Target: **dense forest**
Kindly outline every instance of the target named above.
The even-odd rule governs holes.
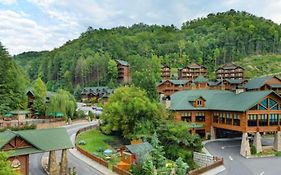
[[[30,52],[19,54],[14,57],[17,63],[22,66],[32,80],[36,79],[39,75],[46,84],[49,90],[55,90],[59,88],[63,88],[73,92],[83,86],[116,84],[112,80],[111,70],[112,65],[108,63],[116,59],[126,60],[130,63],[133,77],[133,84],[142,87],[147,90],[152,89],[160,77],[159,70],[160,64],[167,64],[174,68],[179,68],[191,62],[195,62],[202,64],[208,68],[210,74],[220,65],[227,62],[238,61],[247,56],[265,54],[281,54],[281,27],[270,20],[255,16],[246,12],[242,12],[231,10],[226,12],[214,14],[210,14],[205,18],[200,18],[183,23],[180,29],[172,25],[170,26],[148,25],[142,23],[133,25],[130,27],[118,27],[110,29],[94,29],[90,27],[77,39],[69,41],[62,46],[51,51],[35,52]]]
[[[12,110],[25,108],[27,105],[27,101],[25,93],[27,89],[28,84],[28,80],[27,77],[24,72],[12,59],[9,55],[5,48],[3,47],[1,43],[0,44],[0,62],[1,60],[0,69],[0,114]]]

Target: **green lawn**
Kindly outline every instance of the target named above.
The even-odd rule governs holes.
[[[81,148],[93,154],[97,154],[97,156],[98,156],[105,159],[105,156],[103,155],[103,151],[107,149],[112,149],[113,151],[113,153],[111,157],[111,160],[109,160],[109,168],[112,168],[112,164],[113,165],[117,164],[120,160],[119,153],[116,153],[116,150],[110,145],[115,145],[114,143],[117,142],[118,142],[119,144],[120,140],[118,137],[105,135],[101,133],[98,129],[94,129],[94,130],[87,131],[78,135],[76,142],[78,145],[79,141],[84,140],[86,143],[86,145],[79,145]],[[117,144],[116,147],[121,146]],[[114,144],[110,144],[110,143],[112,143]]]

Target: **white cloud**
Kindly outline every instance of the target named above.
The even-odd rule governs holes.
[[[281,1],[271,0],[266,1],[260,0],[218,0],[214,1],[202,0],[197,1],[187,0],[170,1],[170,0],[107,0],[28,0],[23,5],[22,1],[10,0],[0,0],[0,4],[18,4],[22,5],[15,8],[0,10],[0,40],[9,50],[13,54],[19,53],[24,51],[37,50],[44,50],[58,47],[68,40],[78,37],[80,33],[86,30],[89,25],[95,28],[110,28],[123,25],[128,26],[133,24],[142,22],[148,24],[168,25],[173,24],[179,27],[185,21],[199,17],[205,16],[209,13],[221,12],[231,9],[242,10],[273,20],[274,22],[281,23]],[[39,10],[40,15],[36,14]],[[16,11],[13,9],[21,9]],[[28,9],[35,9],[33,11]]]
[[[3,4],[8,5],[16,3],[17,0],[0,0],[0,4]]]
[[[32,50],[37,51],[49,49],[53,49],[54,47],[58,47],[68,40],[77,37],[66,29],[61,27],[60,25],[56,26],[42,26],[33,20],[28,18],[22,13],[18,13],[14,11],[8,10],[0,10],[0,22],[1,20],[0,26],[1,30],[0,31],[0,40],[6,48],[7,47],[10,54],[16,54],[20,53],[24,51],[28,51]]]

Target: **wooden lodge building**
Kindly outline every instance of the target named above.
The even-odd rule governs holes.
[[[244,68],[243,68],[232,63],[228,63],[220,67],[216,70],[216,79],[244,79]]]
[[[130,66],[127,61],[120,60],[116,60],[117,64],[118,74],[118,80],[117,78],[118,83],[129,84],[131,81]]]
[[[111,89],[105,86],[101,86],[97,87],[86,87],[82,89],[81,94],[81,101],[84,102],[88,100],[96,99],[95,100],[97,101],[102,100],[106,101],[113,92],[113,89]]]
[[[11,167],[16,171],[20,172],[20,174],[25,175],[29,175],[29,155],[39,153],[45,152],[49,152],[48,171],[50,175],[65,175],[69,174],[68,169],[67,150],[73,147],[65,128],[54,128],[50,129],[28,130],[17,131],[13,131],[7,130],[3,132],[0,132],[0,151],[8,153],[11,163]],[[61,149],[61,160],[60,164],[57,164],[56,157],[56,151]]]
[[[281,95],[281,79],[275,76],[262,76],[264,77],[260,77],[249,80],[248,83],[245,84],[244,87],[246,91],[270,90],[273,90],[280,95]]]
[[[169,96],[178,91],[187,90],[205,89],[216,90],[228,90],[233,91],[242,90],[242,92],[244,88],[243,85],[248,82],[247,81],[242,79],[228,79],[220,80],[210,81],[206,78],[202,76],[199,76],[193,80],[161,80],[156,86],[157,91],[159,94],[163,94],[165,96]]]
[[[203,66],[195,63],[191,63],[193,64],[190,64],[185,67],[178,70],[178,79],[181,80],[191,80],[195,79],[199,76],[201,76],[206,77],[208,72],[206,67]]]
[[[169,66],[167,65],[161,65],[161,78],[165,80],[168,79],[172,78],[171,77],[171,70]]]
[[[219,90],[187,90],[174,93],[171,98],[166,100],[166,106],[175,113],[175,120],[180,121],[186,121],[190,127],[192,133],[197,133],[204,137],[213,139],[220,136],[223,132],[220,131],[230,131],[234,133],[240,133],[242,137],[240,154],[246,157],[250,155],[250,146],[248,136],[248,134],[254,135],[254,144],[258,152],[262,152],[261,137],[260,133],[268,132],[275,133],[275,136],[273,148],[278,151],[281,151],[281,97],[273,91],[266,90],[264,91],[258,91],[244,92],[237,94],[231,91]]]

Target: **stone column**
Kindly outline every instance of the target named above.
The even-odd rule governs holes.
[[[56,161],[56,156],[55,151],[50,151],[49,153],[48,168],[49,175],[57,175],[58,171],[58,169]]]
[[[211,140],[215,140],[216,138],[216,134],[215,130],[213,126],[212,125],[210,130],[212,130],[210,132],[211,136]]]
[[[258,153],[262,152],[262,151],[261,136],[259,132],[256,132],[254,137],[254,141],[253,144],[256,148],[256,152]]]
[[[67,153],[67,149],[63,149],[62,152],[61,158],[60,169],[60,175],[68,175],[68,171],[67,173],[68,169],[68,162]]]
[[[251,155],[250,149],[249,138],[248,140],[248,135],[247,133],[243,133],[242,138],[241,144],[240,153],[242,156],[247,157]]]
[[[274,145],[274,150],[279,151],[281,151],[281,132],[279,131],[275,133],[274,140],[274,144],[273,147]]]

